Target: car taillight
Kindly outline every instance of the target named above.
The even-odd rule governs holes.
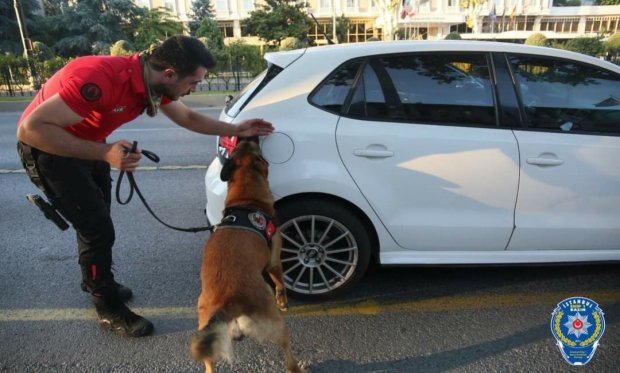
[[[238,138],[235,136],[230,137],[228,136],[219,136],[218,153],[221,162],[229,158],[237,144]]]

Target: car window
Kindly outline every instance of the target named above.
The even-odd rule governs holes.
[[[620,133],[620,76],[613,72],[594,66],[572,61],[541,57],[511,55],[509,59],[520,93],[526,116],[527,126],[530,128],[569,133]]]
[[[251,101],[253,97],[269,83],[274,77],[280,73],[283,69],[277,65],[271,64],[268,68],[255,77],[240,93],[227,103],[224,109],[225,113],[230,116],[233,117],[237,116],[242,109]]]
[[[340,66],[324,81],[317,88],[310,96],[310,102],[315,105],[332,112],[340,113],[348,96],[362,62],[361,60],[352,60]]]
[[[404,121],[419,123],[442,124],[466,126],[496,126],[494,97],[486,55],[482,54],[413,54],[393,56],[372,57],[365,66],[360,83],[356,88],[348,114],[354,117],[373,120]]]

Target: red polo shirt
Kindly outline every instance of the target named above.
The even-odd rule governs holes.
[[[144,111],[146,104],[146,96],[139,57],[135,54],[131,56],[91,56],[76,58],[52,76],[42,87],[20,118],[18,125],[40,104],[57,93],[68,106],[77,114],[84,119],[80,122],[64,128],[78,138],[99,142],[103,142],[108,135],[123,124],[133,120]],[[170,103],[170,99],[163,97],[162,104]]]

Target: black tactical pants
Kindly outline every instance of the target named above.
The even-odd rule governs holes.
[[[84,160],[53,155],[31,147],[29,152],[23,152],[25,145],[18,143],[18,151],[25,168],[28,161],[34,161],[40,180],[41,186],[50,202],[73,226],[77,234],[79,261],[82,271],[82,277],[87,289],[92,293],[106,294],[112,285],[113,277],[111,272],[112,258],[111,250],[115,240],[115,233],[113,223],[110,215],[111,195],[111,184],[110,167],[108,162]],[[25,159],[30,155],[32,159]]]

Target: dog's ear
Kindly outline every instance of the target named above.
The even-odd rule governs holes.
[[[224,163],[222,167],[220,175],[220,179],[224,182],[230,181],[229,180],[232,175],[232,174],[235,169],[235,163],[233,159],[229,157]]]

